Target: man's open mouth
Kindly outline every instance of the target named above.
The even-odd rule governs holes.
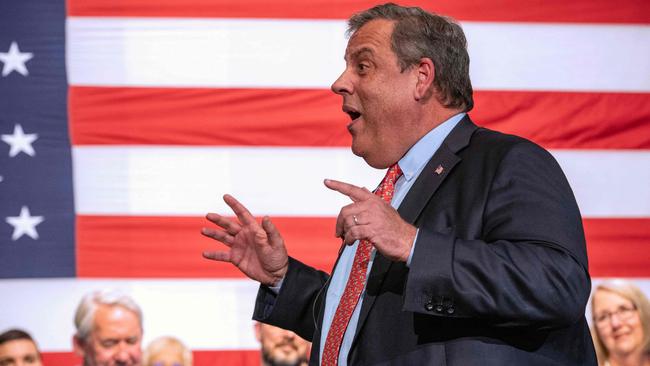
[[[357,112],[349,112],[348,114],[353,121],[360,117],[361,115],[361,113]]]
[[[354,121],[357,119],[361,116],[361,113],[351,107],[343,106],[343,111],[350,116],[351,120]]]

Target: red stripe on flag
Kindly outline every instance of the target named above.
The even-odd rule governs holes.
[[[351,140],[345,127],[350,118],[341,111],[341,98],[327,90],[261,89],[227,89],[125,88],[71,87],[69,94],[69,104],[72,141],[74,145],[122,144],[145,145],[214,145],[303,146],[350,146]]]
[[[243,89],[71,87],[69,98],[72,141],[74,145],[100,145],[107,144],[132,145],[311,146],[350,146],[350,137],[345,127],[349,119],[341,110],[341,98],[328,90],[318,89]],[[650,149],[650,93],[586,93],[514,91],[477,91],[475,95],[476,107],[470,114],[478,124],[501,131],[526,137],[548,148],[563,149]]]
[[[592,219],[584,220],[584,226],[587,238],[590,272],[592,276],[601,277],[650,277],[650,243],[648,239],[650,235],[650,218],[639,218],[637,219]]]
[[[191,217],[77,216],[77,277],[146,277],[165,278],[170,277],[197,278],[206,277],[237,278],[244,277],[235,267],[228,263],[219,263],[202,258],[201,253],[207,250],[227,250],[225,246],[200,234],[200,227],[213,225],[203,218]],[[334,237],[335,218],[272,218],[275,224],[283,234],[290,255],[308,264],[329,272],[333,265],[340,241]]]
[[[227,278],[242,277],[241,273],[233,266],[227,263],[217,263],[201,258],[202,251],[224,249],[222,245],[200,235],[200,228],[209,224],[205,219],[194,217],[155,217],[77,216],[77,272],[79,277],[219,277]],[[621,277],[650,277],[650,249],[647,239],[650,235],[650,218],[637,219],[584,219],[588,245],[591,275],[598,277],[616,276]],[[272,219],[283,234],[290,255],[306,263],[329,272],[335,260],[340,241],[334,237],[335,218],[306,218],[283,217]]]
[[[225,350],[221,351],[193,351],[193,366],[227,365],[250,366],[260,366],[260,352],[256,350]],[[82,359],[73,352],[44,352],[41,354],[43,363],[45,366],[74,366],[82,364]]]
[[[230,350],[228,351],[225,350],[221,351],[193,351],[193,366],[203,366],[226,365],[256,366],[260,365],[261,355],[259,351],[243,350]]]
[[[103,0],[68,0],[67,5],[68,16],[130,16],[153,17],[212,17],[245,18],[300,18],[345,19],[354,13],[377,5],[377,1],[363,0],[313,0],[302,2],[283,0],[268,1],[264,0],[238,2],[230,0],[192,0],[181,2],[174,0],[160,0],[153,3],[149,0],[114,0],[109,3]],[[557,22],[600,23],[650,23],[650,7],[647,0],[621,0],[614,4],[609,0],[589,0],[581,1],[547,0],[543,2],[536,0],[486,0],[467,2],[461,2],[453,0],[423,1],[406,0],[400,4],[420,7],[462,20],[471,21]]]
[[[50,366],[76,366],[82,364],[82,359],[73,352],[42,352],[41,354],[43,365]]]
[[[470,113],[474,121],[488,128],[525,137],[549,149],[650,149],[650,93],[609,93],[555,92],[491,91],[477,91],[475,95],[475,108]]]

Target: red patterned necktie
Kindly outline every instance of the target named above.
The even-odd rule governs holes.
[[[366,274],[372,248],[372,244],[366,240],[361,240],[357,248],[350,274],[327,335],[323,353],[322,362],[322,366],[334,366],[338,364],[338,358],[341,344],[350,319],[359,300],[365,283]],[[390,204],[394,193],[395,183],[403,173],[397,164],[393,164],[388,170],[384,178],[374,193],[379,196],[386,202]]]

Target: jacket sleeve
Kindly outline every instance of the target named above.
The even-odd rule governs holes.
[[[583,317],[590,290],[584,236],[580,214],[572,192],[559,166],[548,152],[528,141],[514,145],[503,157],[489,185],[484,205],[476,208],[482,210],[480,235],[470,238],[457,237],[458,228],[452,227],[440,230],[425,220],[418,223],[419,231],[407,279],[404,295],[404,310],[435,316],[453,318],[470,318],[496,326],[523,326],[541,328],[563,327],[574,323]]]
[[[326,273],[308,266],[290,257],[288,271],[277,296],[268,286],[261,285],[257,296],[253,315],[253,319],[265,323],[277,326],[294,332],[303,338],[309,340],[313,339],[319,307],[325,295],[324,288],[329,277]]]

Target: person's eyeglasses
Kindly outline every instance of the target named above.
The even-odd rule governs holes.
[[[598,326],[602,327],[608,324],[612,317],[612,316],[616,315],[620,321],[624,321],[629,320],[633,316],[636,311],[636,306],[632,305],[627,306],[621,305],[618,309],[612,312],[606,311],[594,317],[595,322]]]

